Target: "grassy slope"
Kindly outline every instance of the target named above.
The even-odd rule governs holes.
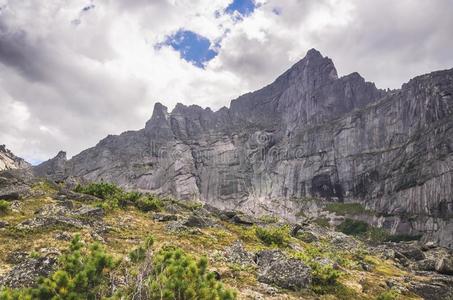
[[[255,267],[244,267],[226,262],[221,252],[238,239],[242,240],[247,250],[254,251],[272,247],[263,245],[256,236],[253,228],[219,221],[221,226],[209,228],[203,228],[193,233],[184,233],[180,234],[168,233],[165,229],[166,223],[153,221],[151,217],[152,212],[147,213],[140,211],[133,206],[126,209],[115,209],[107,212],[104,221],[112,229],[104,236],[106,250],[119,259],[123,259],[151,233],[155,236],[155,246],[156,250],[166,245],[176,245],[196,256],[206,255],[209,259],[211,269],[216,270],[221,274],[223,282],[228,286],[237,289],[240,299],[253,299],[254,295],[261,294],[267,299],[347,299],[374,299],[388,289],[385,282],[390,279],[403,283],[406,272],[397,268],[392,261],[386,261],[369,253],[363,254],[363,249],[358,248],[347,251],[337,251],[329,244],[329,240],[325,239],[310,244],[288,236],[289,246],[282,249],[289,255],[296,256],[302,253],[315,253],[320,256],[342,261],[341,266],[342,274],[338,280],[340,284],[331,288],[326,288],[318,294],[309,289],[301,292],[293,292],[282,290],[274,296],[265,294],[261,285],[257,281]],[[17,250],[29,252],[38,252],[43,248],[56,248],[62,250],[66,248],[69,242],[55,239],[55,235],[59,232],[79,233],[86,242],[94,241],[89,229],[82,229],[55,227],[27,232],[14,230],[14,225],[33,217],[34,212],[43,205],[57,202],[52,198],[56,191],[46,184],[38,184],[35,189],[43,192],[42,196],[36,198],[22,200],[20,212],[10,212],[0,217],[11,225],[5,229],[0,230],[0,276],[14,267],[5,261],[8,254]],[[125,264],[124,268],[118,272],[133,272],[139,268],[129,264]],[[364,271],[359,265],[360,260],[372,266],[372,271]],[[412,295],[401,295],[399,299],[418,299]]]

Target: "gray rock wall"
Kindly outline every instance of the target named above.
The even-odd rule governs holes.
[[[453,144],[453,70],[435,72],[412,79],[399,90],[384,92],[355,73],[339,78],[332,61],[315,50],[310,50],[305,57],[271,84],[258,91],[246,94],[232,101],[230,107],[215,112],[196,106],[186,106],[179,104],[169,113],[163,105],[156,103],[152,117],[143,130],[107,137],[98,144],[63,163],[56,163],[55,173],[91,180],[113,181],[125,187],[144,190],[185,199],[200,199],[221,208],[234,208],[257,214],[276,213],[294,220],[301,208],[301,199],[317,197],[332,201],[361,202],[378,214],[371,222],[389,229],[394,233],[425,234],[425,238],[453,248],[453,200],[452,196]]]

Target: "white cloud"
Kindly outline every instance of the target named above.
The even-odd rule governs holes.
[[[232,0],[148,0],[71,1],[49,0],[0,0],[0,143],[4,143],[19,155],[31,160],[43,160],[55,154],[61,149],[66,150],[72,155],[92,145],[109,133],[117,134],[125,130],[141,128],[151,115],[154,102],[159,101],[171,107],[180,102],[216,108],[229,104],[230,99],[269,83],[304,55],[309,48],[316,47],[335,61],[340,75],[358,71],[369,80],[375,81],[379,87],[396,87],[413,76],[434,70],[453,67],[452,47],[453,3],[447,0],[422,1],[298,0],[260,0],[256,11],[241,22],[234,22],[229,15],[216,16],[215,12],[223,10]],[[169,48],[154,49],[154,45],[181,28],[193,31],[214,41],[222,40],[219,55],[208,64],[204,71],[181,59],[179,53]],[[82,11],[88,5],[95,5],[90,10]]]

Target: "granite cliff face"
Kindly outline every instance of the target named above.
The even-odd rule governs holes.
[[[21,158],[18,157],[14,155],[11,151],[7,149],[5,145],[0,145],[0,171],[6,170],[17,169],[29,168],[31,165]]]
[[[298,218],[300,210],[313,211],[309,200],[314,197],[339,202],[359,202],[376,213],[366,221],[386,228],[393,233],[423,234],[425,240],[431,240],[448,247],[453,247],[453,70],[435,72],[412,79],[399,90],[387,91],[380,90],[356,73],[338,78],[333,62],[315,50],[310,50],[305,57],[271,84],[258,91],[246,94],[232,101],[230,107],[215,112],[207,108],[179,104],[170,112],[160,103],[156,104],[151,118],[143,129],[105,138],[94,147],[84,151],[69,160],[61,153],[55,158],[35,168],[35,174],[49,176],[56,180],[62,180],[72,177],[78,179],[111,181],[128,188],[140,189],[184,199],[199,199],[221,208],[240,209],[254,214],[275,213],[293,220]]]

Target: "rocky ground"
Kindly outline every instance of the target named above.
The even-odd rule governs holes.
[[[430,243],[424,244],[417,241],[379,244],[355,238],[334,230],[326,224],[311,222],[296,224],[268,215],[254,217],[233,211],[224,211],[196,202],[161,199],[161,206],[147,211],[131,205],[121,208],[103,206],[103,200],[94,196],[75,192],[73,187],[35,179],[25,171],[9,171],[0,173],[0,198],[9,204],[0,213],[0,286],[15,288],[34,286],[40,277],[48,277],[58,265],[58,258],[74,236],[79,233],[85,242],[98,242],[121,263],[111,274],[108,285],[113,296],[117,290],[140,284],[134,278],[144,269],[143,262],[134,263],[130,258],[130,253],[151,233],[155,238],[155,250],[170,245],[178,246],[195,257],[208,256],[209,267],[226,286],[237,291],[237,299],[453,299],[453,257],[451,251]],[[141,299],[137,295],[126,298]]]

